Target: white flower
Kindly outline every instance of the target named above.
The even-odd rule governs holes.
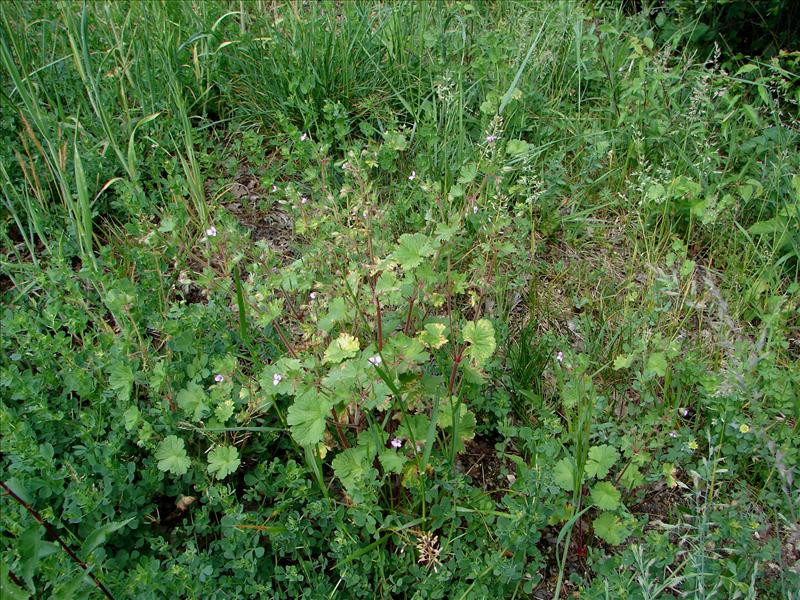
[[[301,142],[306,140],[308,139],[308,135],[307,133],[303,133],[300,137],[300,140]]]
[[[398,449],[402,447],[403,441],[398,438],[393,438],[391,441],[391,446],[396,449]]]
[[[412,170],[411,174],[408,176],[408,180],[411,181],[412,181],[416,178],[416,174],[415,170]]]
[[[317,292],[315,291],[311,291],[309,295],[309,299],[312,301],[316,299],[317,296]]]
[[[209,237],[214,237],[217,235],[217,231],[215,227],[211,225],[206,231],[206,235]]]
[[[562,363],[564,358],[563,352],[559,351],[558,351],[556,355],[556,360],[560,363]]]
[[[277,185],[273,184],[271,190],[274,193],[278,191],[278,189]]]
[[[283,378],[280,374],[277,373],[273,375],[273,386],[276,386],[281,382]]]
[[[302,197],[301,198],[301,204],[305,205],[308,201],[308,198],[304,196]]]
[[[677,438],[678,436],[678,432],[673,430],[673,431],[670,432],[669,435],[671,438]]]
[[[473,206],[473,213],[476,214],[479,212],[479,208],[478,208],[477,204]]]
[[[368,361],[371,365],[376,366],[380,365],[382,363],[382,359],[380,355],[374,355],[368,359]]]

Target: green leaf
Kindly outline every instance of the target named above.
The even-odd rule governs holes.
[[[630,367],[634,360],[636,355],[633,353],[629,354],[621,354],[617,356],[614,360],[613,365],[614,370],[619,370],[624,369]]]
[[[324,354],[323,361],[324,364],[332,363],[336,364],[346,359],[351,358],[359,351],[359,344],[358,339],[347,333],[341,333],[338,337],[330,343]]]
[[[591,497],[592,501],[596,507],[602,510],[615,510],[620,506],[621,493],[616,489],[612,483],[605,481],[600,481],[593,486],[591,490]]]
[[[169,472],[175,475],[182,475],[186,473],[190,465],[190,460],[187,455],[183,440],[174,435],[170,435],[161,441],[155,453],[155,457],[158,461],[158,469],[164,472]]]
[[[424,326],[424,330],[419,333],[417,337],[427,346],[432,349],[437,349],[444,345],[448,340],[444,335],[446,328],[445,324],[437,323],[429,323]]]
[[[614,545],[619,545],[630,535],[630,531],[618,516],[610,512],[603,512],[593,522],[594,533],[603,540],[609,544]]]
[[[209,453],[207,471],[220,480],[235,472],[241,463],[238,451],[234,446],[218,446]]]
[[[326,420],[332,408],[333,404],[314,390],[310,390],[299,396],[288,410],[287,421],[291,428],[292,437],[302,446],[314,445],[323,440],[326,424]]]
[[[109,535],[117,531],[125,526],[135,519],[132,517],[124,521],[108,523],[97,528],[89,534],[82,544],[82,551],[87,557],[92,551],[105,543]]]
[[[9,578],[9,570],[5,560],[0,561],[0,589],[3,591],[5,600],[27,600],[30,598],[30,594],[18,586]]]
[[[126,431],[130,432],[137,424],[139,420],[140,412],[137,406],[131,405],[123,414],[123,423]]]
[[[419,233],[413,234],[404,234],[400,236],[398,243],[392,255],[393,259],[396,260],[403,270],[410,270],[419,266],[425,258],[434,254],[435,250],[432,242],[426,235]]]
[[[109,369],[109,385],[117,394],[118,398],[124,403],[129,401],[134,381],[134,374],[129,364],[115,363]]]
[[[317,327],[322,331],[328,334],[335,324],[345,321],[349,321],[352,316],[352,311],[348,311],[344,298],[340,297],[336,297],[329,304],[327,313],[318,321]]]
[[[567,491],[573,491],[575,483],[574,478],[575,480],[574,470],[572,462],[569,458],[563,458],[554,464],[553,471],[553,478],[555,483],[561,488]]]
[[[612,446],[604,444],[597,446],[592,446],[589,451],[585,471],[589,477],[596,477],[601,480],[606,477],[611,467],[616,463],[619,458],[619,452]]]
[[[523,154],[527,152],[530,146],[528,143],[523,140],[519,139],[513,139],[509,140],[506,146],[506,152],[511,155],[519,155]]]
[[[182,410],[191,415],[192,420],[197,422],[202,420],[208,412],[209,408],[205,391],[196,382],[190,382],[185,389],[179,392],[176,399],[178,405]]]
[[[379,452],[379,457],[381,464],[386,472],[401,473],[404,466],[408,460],[406,456],[391,448],[382,448]]]
[[[476,322],[468,322],[464,327],[462,333],[464,341],[470,344],[466,350],[465,355],[472,359],[475,366],[480,367],[490,358],[494,351],[496,346],[493,326],[489,320],[485,319],[481,319]]]
[[[656,376],[663,377],[666,375],[667,367],[667,362],[665,352],[656,352],[651,354],[648,358],[646,366],[646,374],[655,374]]]
[[[370,470],[370,456],[368,456],[368,447],[361,446],[346,449],[338,454],[331,463],[333,468],[334,473],[342,482],[348,492],[352,494],[359,483],[363,480]]]

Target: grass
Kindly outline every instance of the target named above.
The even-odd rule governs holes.
[[[0,364],[0,432],[3,526],[0,581],[10,597],[379,597],[532,598],[797,597],[800,551],[796,473],[800,388],[798,75],[796,51],[737,57],[725,37],[725,54],[677,4],[626,12],[602,3],[444,2],[233,2],[29,3],[0,3],[0,117],[2,357]]]

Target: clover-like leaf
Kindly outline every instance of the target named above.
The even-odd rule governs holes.
[[[159,470],[177,475],[182,475],[186,473],[190,465],[190,459],[188,458],[183,440],[174,435],[170,435],[161,441],[155,453],[155,458],[159,461],[157,465]]]
[[[596,535],[609,544],[614,545],[620,545],[630,534],[630,530],[625,524],[620,517],[611,512],[602,512],[593,522],[593,528]]]
[[[574,469],[571,460],[567,458],[562,458],[553,466],[553,479],[556,484],[563,489],[568,491],[572,491],[574,487]]]
[[[619,458],[619,452],[612,446],[604,444],[597,446],[593,446],[589,449],[588,458],[585,469],[586,474],[590,477],[596,477],[601,480],[607,475],[612,466],[616,463]]]
[[[317,444],[323,440],[326,424],[326,420],[333,406],[331,402],[313,390],[309,390],[298,397],[288,410],[287,421],[290,426],[292,435],[296,442],[302,446],[309,446]]]
[[[359,344],[358,339],[347,333],[343,332],[334,340],[330,343],[324,354],[323,363],[338,363],[346,359],[351,358],[359,351]]]
[[[613,484],[607,481],[600,481],[593,486],[591,490],[591,500],[598,509],[612,511],[618,508],[620,504],[621,495],[619,491],[615,488]]]
[[[238,450],[232,446],[218,446],[209,453],[207,471],[218,479],[223,479],[237,470],[241,462],[239,456]]]
[[[494,331],[493,327],[490,321],[486,319],[481,319],[477,321],[466,323],[462,332],[463,338],[469,345],[464,354],[469,357],[477,367],[481,367],[492,355],[496,347]]]
[[[445,324],[437,323],[429,323],[424,326],[424,330],[418,334],[418,338],[427,346],[433,349],[437,349],[444,345],[448,340],[444,335],[446,328]]]
[[[434,254],[435,250],[434,246],[428,236],[421,233],[404,234],[398,239],[398,243],[391,257],[400,265],[403,270],[410,270],[415,268],[421,264],[425,258]]]

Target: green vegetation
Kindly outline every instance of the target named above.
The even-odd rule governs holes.
[[[797,598],[800,587],[800,433],[800,200],[799,53],[774,49],[750,59],[714,43],[714,27],[698,28],[698,15],[676,0],[671,8],[624,12],[589,2],[0,2],[0,119],[2,354],[0,365],[0,584],[4,598],[636,598]]]

